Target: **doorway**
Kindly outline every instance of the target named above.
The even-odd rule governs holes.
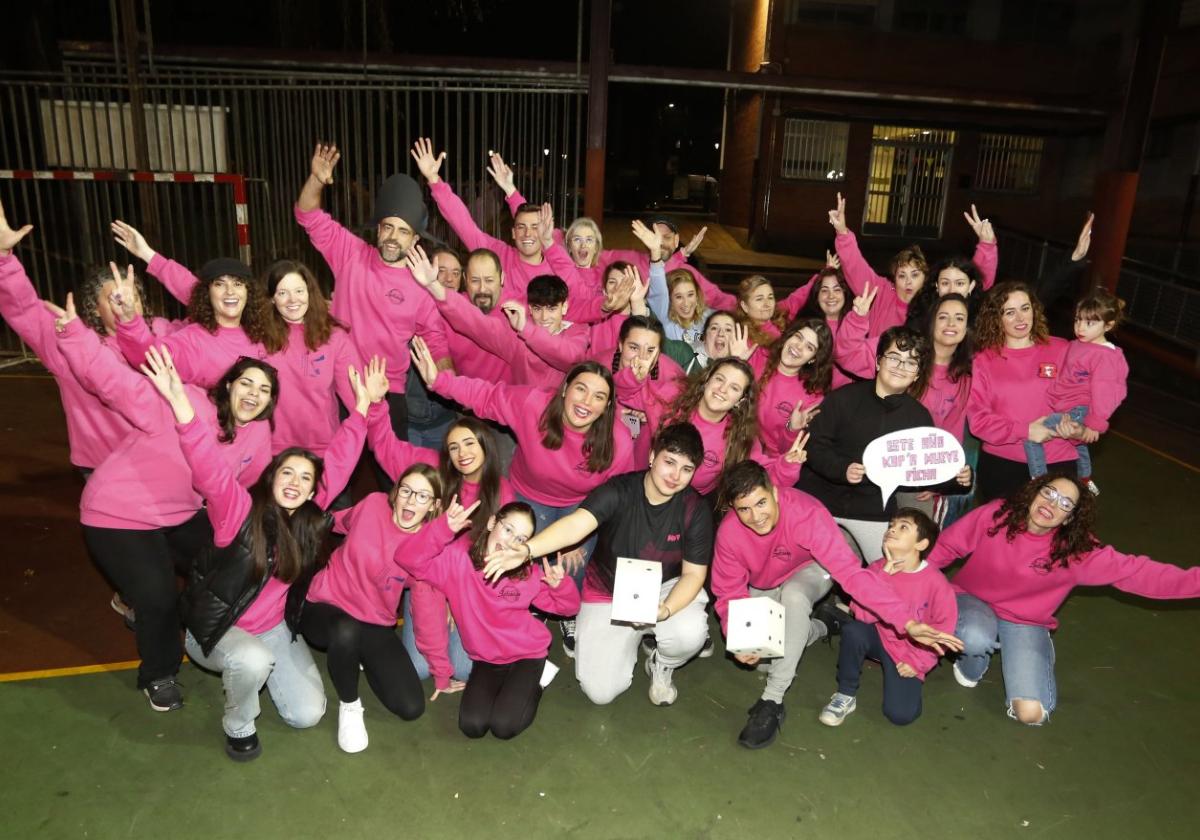
[[[941,235],[948,181],[956,132],[951,130],[901,126],[875,125],[872,131],[872,149],[862,229],[865,235],[884,235],[923,239],[938,239]]]

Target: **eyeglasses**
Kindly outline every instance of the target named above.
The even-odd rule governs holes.
[[[887,353],[883,357],[892,368],[905,371],[914,372],[918,370],[920,366],[920,359],[906,358],[894,353]]]
[[[402,500],[406,501],[411,498],[415,500],[418,504],[427,504],[433,500],[433,494],[427,491],[421,490],[414,490],[410,487],[406,485],[400,485],[397,489],[397,497]]]
[[[518,546],[523,545],[527,542],[528,537],[518,534],[515,529],[506,522],[500,522],[500,532],[503,540],[513,546]]]
[[[592,245],[596,244],[596,237],[586,237],[576,236],[571,238],[571,243],[577,245]]]
[[[1051,503],[1056,505],[1061,510],[1067,513],[1071,513],[1076,506],[1076,502],[1058,491],[1051,485],[1046,485],[1039,489],[1039,495]]]

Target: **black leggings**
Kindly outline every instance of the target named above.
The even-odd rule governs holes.
[[[1030,480],[1028,464],[1024,461],[1016,461],[994,455],[980,450],[977,466],[976,498],[980,504],[1000,498],[1006,498]],[[1047,464],[1049,475],[1077,476],[1077,462],[1073,460],[1058,462]]]
[[[178,587],[176,575],[186,577],[195,557],[212,539],[211,525],[204,511],[200,511],[187,521],[177,526],[147,530],[118,529],[83,526],[85,542],[93,560],[136,614],[135,635],[138,654],[141,659],[137,681],[138,688],[146,688],[154,681],[175,676],[182,660],[181,621],[178,610]]]
[[[405,720],[417,719],[424,712],[423,688],[410,658],[403,645],[394,625],[379,625],[362,622],[333,605],[306,601],[302,611],[301,632],[308,644],[327,652],[327,669],[340,701],[349,703],[359,699],[360,665],[373,692],[388,710]]]
[[[460,730],[470,738],[482,738],[489,730],[499,739],[512,739],[531,725],[536,714],[542,693],[540,681],[547,661],[543,658],[525,659],[502,665],[473,660],[471,673],[461,701],[459,719]]]

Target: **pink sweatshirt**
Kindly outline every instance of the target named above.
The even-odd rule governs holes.
[[[457,542],[435,558],[406,555],[397,559],[414,577],[427,580],[445,592],[457,624],[464,648],[472,660],[496,664],[505,664],[524,659],[545,658],[551,641],[551,633],[544,624],[530,613],[530,605],[556,615],[573,616],[579,612],[580,596],[574,581],[566,576],[556,589],[548,586],[542,578],[542,570],[533,564],[529,575],[522,579],[506,576],[493,585],[472,564],[466,543]]]
[[[1052,336],[1047,343],[1019,349],[1001,348],[981,351],[974,357],[971,389],[966,411],[972,433],[983,441],[983,451],[1009,460],[1024,463],[1026,459],[1023,446],[1031,422],[1050,413],[1048,393],[1056,378],[1061,376],[1068,342]],[[1044,443],[1048,463],[1071,461],[1076,458],[1073,442],[1054,437]]]
[[[711,577],[712,591],[716,599],[715,606],[723,631],[727,632],[728,601],[749,597],[748,587],[767,591],[779,586],[797,571],[813,562],[819,563],[856,601],[869,605],[885,622],[901,630],[915,617],[910,608],[891,588],[868,571],[850,549],[829,512],[814,497],[788,486],[776,486],[780,518],[770,533],[761,536],[745,526],[734,513],[725,516],[717,531]]]
[[[877,337],[890,327],[904,324],[907,318],[908,304],[900,300],[893,282],[887,278],[876,274],[863,257],[853,231],[835,236],[835,246],[847,283],[856,295],[861,295],[867,282],[879,290],[869,314],[870,334]],[[972,259],[981,272],[981,288],[986,291],[994,285],[998,258],[997,244],[978,242]],[[936,283],[936,277],[926,276],[925,283]]]
[[[327,565],[314,576],[307,597],[310,602],[331,604],[364,623],[386,626],[394,626],[400,598],[409,575],[400,562],[415,563],[440,554],[454,538],[443,515],[424,525],[415,533],[404,532],[395,524],[387,493],[371,493],[352,508],[334,514],[334,531],[348,536],[344,543],[335,550]]]
[[[884,571],[886,560],[880,559],[867,566],[867,571],[892,590],[903,603],[914,620],[927,624],[943,632],[953,634],[957,620],[957,601],[951,585],[939,570],[923,561],[918,568],[910,572],[900,571],[890,574]],[[917,671],[917,678],[924,681],[926,675],[937,663],[939,657],[936,651],[916,642],[890,625],[881,624],[878,629],[882,646],[894,663],[906,663]],[[851,608],[856,619],[867,624],[876,624],[880,621],[874,613],[854,602]]]
[[[190,323],[165,338],[156,337],[150,330],[141,316],[135,316],[130,322],[117,322],[117,342],[126,360],[135,368],[144,362],[146,351],[153,346],[165,346],[170,352],[176,369],[183,381],[209,389],[243,356],[265,361],[268,355],[264,347],[248,338],[241,327],[219,327],[213,334],[200,324]]]
[[[348,375],[349,366],[361,370],[362,362],[348,332],[341,329],[334,329],[328,342],[313,352],[308,349],[304,340],[304,324],[288,324],[288,345],[280,352],[269,355],[267,359],[278,371],[279,381],[278,401],[274,415],[275,428],[272,440],[272,452],[277,453],[291,446],[299,446],[323,456],[339,426],[338,397],[349,412],[353,412],[356,400]]]
[[[335,290],[330,309],[331,314],[350,327],[359,358],[366,360],[377,354],[386,359],[391,392],[404,393],[410,360],[408,343],[414,335],[421,335],[428,344],[434,359],[439,361],[450,357],[443,323],[427,292],[416,282],[407,268],[386,264],[375,248],[351,233],[319,208],[305,212],[295,207],[294,216],[305,229],[313,245],[322,255],[334,275]]]
[[[787,429],[787,422],[798,404],[807,411],[819,405],[824,400],[824,394],[810,392],[799,376],[784,376],[777,372],[768,379],[766,385],[757,396],[757,413],[759,428],[759,438],[764,454],[769,457],[779,456],[791,448],[798,433]]]
[[[16,255],[0,256],[0,314],[22,341],[30,347],[54,377],[59,390],[66,421],[71,464],[90,469],[98,467],[134,429],[119,411],[113,409],[87,388],[75,374],[60,350],[55,329],[55,317],[46,310]],[[107,336],[98,339],[101,345],[96,352],[111,355],[123,364],[115,337]],[[176,330],[177,325],[157,317],[151,326],[157,336],[165,336]]]
[[[594,488],[609,478],[633,469],[632,442],[625,426],[618,421],[613,423],[613,458],[608,468],[599,472],[590,472],[583,449],[586,433],[577,432],[564,422],[563,439],[560,449],[550,450],[541,445],[543,434],[539,427],[540,416],[557,392],[549,389],[488,383],[454,375],[443,370],[431,390],[474,411],[478,416],[502,423],[512,430],[519,443],[510,468],[509,478],[516,493],[542,504],[555,507],[575,506]]]
[[[1089,410],[1083,422],[1087,427],[1101,433],[1107,432],[1111,415],[1127,395],[1126,381],[1130,372],[1122,350],[1110,344],[1096,344],[1073,340],[1068,345],[1060,376],[1053,381],[1047,393],[1050,407],[1056,412],[1066,412],[1078,405],[1087,405]]]
[[[191,470],[194,485],[205,499],[208,515],[213,527],[213,544],[218,547],[227,546],[234,540],[250,513],[252,506],[251,496],[221,459],[216,428],[201,421],[197,415],[190,423],[176,425],[182,452]],[[366,431],[366,421],[359,413],[352,412],[327,447],[322,481],[313,499],[323,510],[345,487],[358,461]],[[236,621],[234,625],[252,634],[263,633],[283,622],[289,584],[272,576],[253,601]]]
[[[464,332],[457,329],[447,319],[446,324],[446,339],[455,372],[461,375],[493,382],[511,382],[512,370],[506,357],[497,356],[481,347],[470,330]],[[498,305],[484,317],[498,322],[511,332],[507,319]],[[469,300],[464,294],[452,294],[453,297],[460,298],[482,314]],[[445,318],[448,308],[439,307],[439,312]]]
[[[193,477],[180,446],[171,409],[145,377],[99,347],[99,338],[76,318],[59,337],[60,350],[82,384],[123,415],[135,427],[89,479],[81,500],[81,522],[87,526],[133,530],[150,530],[182,524],[200,509],[204,500],[193,487]],[[216,445],[219,459],[244,487],[253,484],[269,461],[269,428],[266,422],[256,421],[239,428],[233,442]],[[188,395],[201,423],[216,427],[216,410],[203,390],[188,385]]]
[[[1200,566],[1187,568],[1156,562],[1145,556],[1125,554],[1105,545],[1072,559],[1067,568],[1056,567],[1046,571],[1053,533],[1039,536],[1022,530],[1010,542],[1003,527],[993,537],[988,534],[1003,500],[995,500],[972,511],[943,531],[927,559],[930,564],[942,569],[959,557],[970,556],[951,581],[955,591],[970,594],[987,603],[1001,620],[1055,629],[1058,625],[1054,614],[1075,586],[1113,586],[1127,593],[1163,600],[1200,597]]]

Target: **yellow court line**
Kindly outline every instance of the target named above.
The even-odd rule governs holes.
[[[1185,468],[1193,472],[1200,473],[1200,468],[1167,453],[1153,447],[1137,439],[1110,428],[1111,433],[1127,441],[1160,457]]]
[[[53,669],[37,670],[0,674],[0,682],[6,682],[39,679],[128,670],[135,669],[140,664],[140,660],[128,661]]]

